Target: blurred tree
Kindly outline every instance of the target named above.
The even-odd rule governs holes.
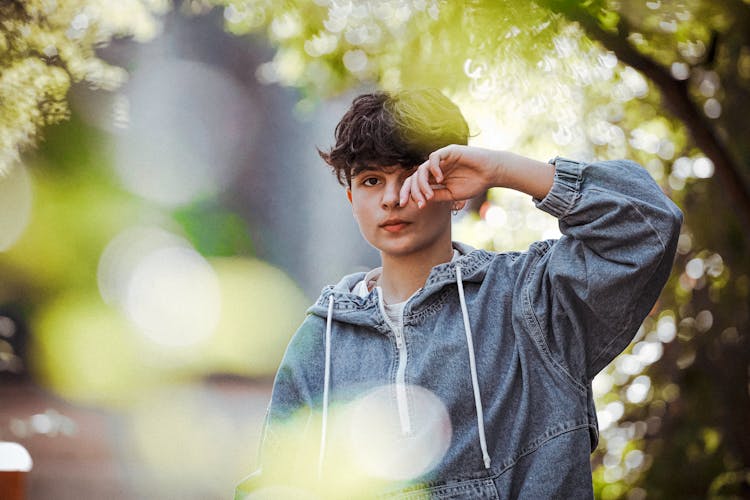
[[[750,287],[747,224],[750,219],[750,74],[750,5],[740,0],[649,0],[645,2],[541,0],[537,2],[484,1],[450,2],[435,0],[329,1],[211,0],[224,8],[227,29],[237,35],[262,31],[278,48],[274,58],[257,70],[260,81],[298,87],[302,92],[300,111],[313,107],[318,97],[334,95],[351,88],[374,85],[385,89],[414,86],[438,86],[461,104],[474,128],[494,136],[477,140],[538,155],[560,150],[584,158],[630,157],[642,163],[687,213],[674,274],[631,348],[595,379],[602,443],[592,459],[598,498],[737,498],[750,496],[750,403],[748,368],[750,360],[748,298]],[[492,193],[480,211],[459,223],[460,234],[472,235],[485,247],[524,245],[530,235],[514,229],[513,220],[530,215],[507,205],[503,194]],[[719,183],[709,180],[716,173]]]
[[[86,82],[91,88],[114,89],[124,82],[127,75],[125,70],[108,64],[96,55],[96,48],[104,46],[115,37],[130,36],[139,41],[145,41],[157,35],[161,29],[156,15],[166,12],[170,5],[169,0],[129,0],[114,2],[103,0],[3,0],[0,4],[0,175],[5,173],[19,157],[19,153],[36,145],[44,126],[61,122],[69,116],[67,94],[73,82]]]

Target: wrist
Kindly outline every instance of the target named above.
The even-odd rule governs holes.
[[[498,183],[496,186],[512,189],[528,194],[541,200],[550,189],[554,180],[555,166],[547,163],[529,158],[507,151],[500,151],[497,156],[498,160],[496,163],[498,167],[496,174]]]
[[[491,163],[492,167],[489,182],[489,188],[494,187],[507,187],[508,165],[509,165],[508,158],[508,151],[494,151]]]

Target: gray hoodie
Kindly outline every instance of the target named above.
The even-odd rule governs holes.
[[[339,472],[325,462],[337,421],[329,417],[329,409],[376,393],[393,414],[392,425],[404,441],[384,457],[389,466],[373,469],[386,479],[377,490],[357,492],[360,497],[435,498],[587,498],[593,497],[589,455],[598,442],[598,429],[591,387],[592,378],[626,348],[655,302],[670,273],[683,215],[641,166],[628,160],[581,163],[556,157],[555,181],[548,195],[534,204],[559,219],[561,239],[535,242],[525,252],[488,252],[453,243],[462,256],[432,269],[423,288],[409,299],[403,310],[403,332],[396,331],[385,316],[379,287],[363,297],[352,291],[365,273],[347,275],[336,286],[326,286],[288,346],[275,380],[261,448],[261,469],[238,486],[235,498],[243,498],[269,477],[266,465],[280,448],[284,422],[293,415],[317,415],[306,430],[318,445],[317,463],[285,461],[285,476],[292,485],[302,466],[311,468],[324,483]],[[426,462],[401,475],[395,470],[414,460],[397,456],[414,445],[429,449],[413,456]],[[378,453],[362,450],[372,460]]]

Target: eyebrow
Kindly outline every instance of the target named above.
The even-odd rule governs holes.
[[[364,172],[371,171],[380,171],[384,169],[376,167],[373,166],[361,165],[359,166],[353,167],[351,173],[351,177],[353,178],[359,175]]]
[[[360,165],[352,168],[351,173],[351,178],[354,178],[361,174],[365,172],[383,172],[388,173],[397,170],[402,170],[406,172],[414,169],[416,166],[411,167],[395,166],[397,165],[384,166]]]

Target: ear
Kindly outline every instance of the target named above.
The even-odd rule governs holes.
[[[454,210],[462,210],[466,205],[468,201],[469,200],[460,200],[462,201],[457,201],[453,203],[452,208]]]
[[[352,203],[352,195],[351,188],[347,188],[346,190],[346,194],[349,202]]]

